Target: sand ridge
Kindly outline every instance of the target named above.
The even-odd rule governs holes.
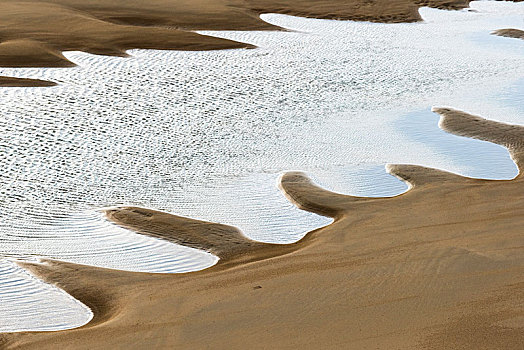
[[[24,78],[16,78],[12,77],[0,76],[0,87],[47,87],[56,86],[57,84],[53,82],[44,80]]]
[[[167,240],[171,242],[206,251],[219,257],[218,265],[222,266],[243,263],[282,254],[283,251],[294,251],[299,244],[271,244],[254,241],[243,235],[241,231],[235,227],[216,223],[212,223],[174,215],[149,209],[134,207],[120,207],[106,210],[105,214],[108,219],[138,233]]]
[[[281,188],[299,207],[336,219],[331,225],[311,232],[298,242],[287,246],[250,242],[234,228],[137,208],[112,209],[107,216],[115,222],[138,232],[213,251],[226,262],[201,271],[177,275],[124,272],[67,263],[45,259],[42,264],[24,263],[20,265],[47,281],[56,284],[90,307],[95,315],[93,321],[80,328],[66,331],[13,333],[0,335],[0,343],[5,349],[88,348],[217,348],[224,349],[265,348],[487,349],[520,349],[524,343],[522,289],[524,285],[524,238],[522,231],[524,212],[524,189],[521,175],[512,180],[486,180],[469,178],[439,170],[412,165],[389,165],[388,172],[410,183],[411,190],[392,198],[365,198],[332,193],[316,186],[302,173],[287,173],[281,179]],[[507,146],[522,175],[524,153],[524,127],[490,121],[448,108],[433,110],[441,115],[440,125],[448,132],[498,143]]]
[[[308,17],[379,22],[412,22],[421,20],[418,9],[421,5],[445,9],[460,9],[468,6],[470,0],[328,0],[261,0],[175,0],[130,1],[120,0],[111,1],[93,0],[88,1],[70,0],[0,0],[0,67],[66,67],[74,65],[62,55],[62,51],[82,51],[94,54],[125,56],[128,49],[204,50],[248,48],[252,45],[196,34],[193,30],[275,30],[279,29],[259,19],[260,13],[277,13]],[[12,81],[0,77],[3,86],[9,86]]]
[[[524,41],[524,31],[522,30],[510,28],[511,29],[500,29],[493,32],[494,35],[519,39],[523,39]]]

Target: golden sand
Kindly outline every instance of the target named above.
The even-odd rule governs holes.
[[[118,0],[109,1],[102,0],[0,0],[0,67],[65,67],[73,65],[62,55],[62,51],[82,51],[94,54],[125,56],[128,49],[138,49],[214,50],[251,47],[251,45],[224,39],[196,34],[192,30],[272,30],[279,29],[259,19],[261,13],[277,13],[320,18],[373,21],[378,22],[413,22],[421,19],[417,10],[421,6],[454,9],[467,7],[469,0],[324,0],[159,0],[138,1]],[[4,87],[11,81],[0,78]],[[35,82],[39,87],[43,84]]]
[[[302,173],[288,173],[281,178],[281,187],[289,199],[305,210],[335,218],[333,225],[308,233],[301,241],[288,245],[266,244],[249,240],[233,227],[200,221],[140,208],[123,208],[107,211],[108,219],[140,233],[212,252],[221,258],[216,265],[203,271],[181,274],[151,274],[119,271],[48,260],[40,264],[19,263],[37,276],[60,287],[91,308],[95,318],[83,327],[67,331],[0,334],[0,347],[8,349],[180,348],[185,349],[305,348],[310,349],[521,349],[524,342],[524,200],[523,175],[511,181],[480,180],[413,165],[390,165],[388,171],[412,185],[410,191],[393,198],[361,198],[332,193],[316,186]],[[194,50],[250,47],[242,43],[199,35],[190,30],[262,30],[277,29],[260,20],[258,14],[270,12],[320,18],[363,20],[382,22],[408,22],[420,20],[418,6],[460,9],[469,1],[367,0],[295,0],[194,0],[110,1],[94,0],[14,1],[0,1],[0,67],[65,67],[73,65],[60,52],[70,50],[122,56],[131,48]],[[489,121],[451,109],[436,109],[442,115],[441,128],[453,133],[498,143],[508,148],[521,173],[524,162],[524,128]],[[54,84],[28,79],[0,77],[0,87]],[[515,31],[496,33],[515,37]]]
[[[524,176],[502,181],[474,179],[438,170],[410,165],[389,165],[389,172],[411,184],[410,191],[392,198],[364,198],[332,193],[316,186],[302,173],[288,173],[281,178],[281,188],[300,208],[335,218],[331,225],[311,232],[298,242],[290,245],[276,245],[254,242],[245,237],[235,228],[138,208],[122,208],[108,211],[107,216],[116,223],[140,233],[211,251],[221,258],[216,265],[203,271],[181,274],[153,274],[126,272],[48,260],[41,264],[25,263],[21,265],[49,283],[54,283],[91,308],[95,316],[91,322],[77,329],[54,332],[33,332],[2,334],[0,344],[7,349],[92,349],[97,348],[264,349],[521,349],[524,342]],[[440,126],[451,133],[498,143],[508,148],[521,173],[524,162],[524,127],[494,122],[451,109],[435,109],[442,116]]]

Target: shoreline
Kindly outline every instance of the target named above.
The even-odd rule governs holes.
[[[50,81],[42,80],[38,79],[22,78],[9,77],[5,76],[0,76],[0,87],[49,87],[56,86],[57,83]]]
[[[98,315],[95,320],[73,331],[80,330],[81,337],[83,332],[99,331],[91,329],[95,326],[104,328],[101,332],[106,332],[104,337],[114,337],[115,329],[122,325],[119,323],[117,315],[126,314],[124,327],[127,332],[140,332],[143,326],[148,329],[144,331],[159,334],[159,338],[154,342],[150,339],[144,341],[143,346],[154,346],[165,340],[184,346],[204,346],[206,343],[197,343],[195,340],[187,339],[178,335],[175,336],[163,333],[153,326],[153,316],[144,321],[145,323],[140,326],[132,326],[130,315],[136,316],[141,310],[148,310],[148,306],[157,311],[165,309],[182,299],[184,306],[180,307],[186,312],[185,301],[193,306],[191,299],[176,288],[182,288],[177,285],[179,282],[188,288],[196,287],[200,293],[204,288],[199,282],[194,283],[186,279],[195,277],[206,281],[201,283],[209,283],[204,286],[219,289],[218,299],[210,300],[200,296],[198,303],[209,304],[212,310],[216,306],[215,303],[231,297],[232,291],[226,290],[226,285],[231,281],[243,280],[242,282],[254,283],[258,280],[238,272],[239,269],[247,268],[263,281],[274,281],[279,278],[278,271],[269,273],[269,276],[259,271],[258,267],[261,267],[274,270],[270,263],[276,260],[278,265],[287,269],[284,274],[299,274],[298,270],[310,272],[313,271],[314,277],[324,282],[324,278],[319,271],[332,271],[336,275],[338,270],[346,269],[349,273],[355,272],[352,269],[354,266],[358,270],[359,266],[366,265],[367,260],[361,261],[352,255],[355,261],[344,261],[345,255],[343,253],[336,256],[341,259],[342,263],[330,258],[327,259],[329,267],[320,267],[322,261],[315,256],[323,254],[320,243],[328,241],[318,236],[327,233],[335,234],[338,240],[329,241],[330,248],[326,248],[330,254],[332,251],[338,251],[338,248],[333,247],[343,241],[344,245],[350,241],[347,252],[355,247],[360,248],[360,242],[346,237],[340,230],[349,230],[350,225],[342,222],[352,222],[351,211],[355,210],[358,214],[360,209],[367,208],[367,203],[372,203],[366,196],[355,200],[355,197],[337,194],[335,195],[313,185],[302,175],[298,173],[287,174],[284,176],[282,185],[286,189],[288,196],[302,208],[322,215],[334,216],[336,219],[334,224],[314,231],[314,234],[308,234],[304,240],[288,245],[269,245],[243,238],[234,227],[215,224],[180,217],[147,209],[127,207],[107,212],[108,218],[126,228],[134,229],[138,233],[213,252],[222,257],[215,271],[215,266],[199,272],[191,272],[179,279],[174,277],[160,275],[154,278],[145,273],[129,273],[115,270],[115,273],[108,273],[107,270],[87,266],[65,263],[43,258],[44,264],[21,263],[22,266],[50,282],[56,283],[69,293],[79,300],[84,299],[86,303]],[[471,278],[470,273],[481,279],[486,277],[483,274],[494,274],[501,278],[489,285],[489,288],[501,287],[495,291],[495,289],[487,290],[488,287],[482,285],[480,294],[487,295],[486,299],[474,299],[484,306],[483,312],[487,310],[490,318],[487,323],[480,326],[485,327],[486,335],[494,329],[490,328],[493,324],[498,325],[494,332],[504,332],[505,340],[513,328],[517,330],[522,327],[520,309],[515,312],[506,312],[508,302],[512,306],[517,305],[522,298],[519,293],[519,286],[523,284],[520,280],[513,289],[505,276],[500,277],[497,274],[512,273],[507,271],[501,272],[496,269],[501,269],[497,264],[500,259],[512,266],[509,268],[503,264],[502,269],[519,271],[522,266],[518,261],[514,267],[510,262],[512,259],[521,259],[518,252],[519,246],[513,246],[507,249],[517,250],[516,256],[505,256],[506,252],[492,253],[500,248],[497,244],[509,244],[508,242],[498,242],[493,239],[494,245],[498,248],[485,248],[487,251],[470,249],[471,244],[483,244],[470,237],[470,241],[464,241],[466,252],[456,252],[454,250],[456,247],[445,247],[451,250],[445,253],[443,260],[450,258],[450,256],[460,256],[468,261],[464,262],[461,260],[457,264],[464,269],[467,269],[466,278]],[[410,191],[391,198],[395,198],[409,194],[406,198],[418,198],[410,193],[413,190],[441,191],[434,188],[437,183],[444,183],[451,186],[446,191],[443,188],[440,193],[446,197],[451,190],[466,191],[466,198],[458,198],[465,205],[470,205],[471,202],[479,199],[483,204],[484,198],[476,192],[476,187],[484,186],[489,191],[494,202],[498,196],[509,195],[510,197],[518,194],[519,188],[510,184],[515,181],[521,181],[521,171],[514,180],[497,180],[497,187],[493,181],[468,179],[467,184],[463,182],[464,177],[428,168],[420,169],[420,167],[402,165],[390,167],[393,174],[398,174],[405,181],[414,184],[414,188],[410,188]],[[507,129],[499,123],[490,122],[484,123],[481,119],[471,118],[457,111],[439,110],[443,114],[460,115],[460,118],[451,117],[442,125],[449,131],[466,137],[481,137],[507,146],[508,142],[513,147],[511,151],[514,154],[517,164],[522,165],[522,150],[514,148],[521,143],[522,136],[518,130],[516,136],[508,138],[508,130],[510,134],[521,127],[511,127]],[[47,336],[42,337],[42,344],[36,339],[33,346],[37,347],[41,345],[51,347],[57,344],[69,344],[71,336],[59,331],[60,334],[50,336],[49,339],[55,339],[48,342]],[[480,327],[476,322],[479,317],[476,313],[466,326],[458,324],[446,330],[447,334],[453,334],[453,330],[464,331],[456,337],[464,337],[467,334],[463,327],[470,327],[468,332],[477,332]],[[497,212],[492,223],[488,225],[511,225],[511,223],[503,222],[506,219],[517,224],[521,214],[507,215],[504,211]],[[431,348],[431,345],[439,344],[450,339],[432,338],[434,335],[422,333],[425,331],[415,327],[414,329],[422,335],[420,337],[426,339],[429,343],[424,343],[426,347]],[[16,348],[19,335],[21,340],[27,332],[8,335],[5,338],[0,334],[0,348],[4,340],[8,346],[13,344]],[[415,344],[405,343],[406,339],[399,337],[388,338],[392,343],[382,343],[388,345],[394,344],[393,346],[415,348],[424,342]],[[396,301],[409,303],[409,300],[421,297],[414,295],[403,295],[399,297],[396,294],[384,302],[386,305],[394,304]],[[146,295],[151,298],[152,292],[148,289],[150,282],[158,292],[159,296],[149,305],[137,306]],[[374,215],[379,213],[373,213],[373,215],[365,215],[357,220],[357,226],[363,224],[364,232],[372,232],[368,222],[375,220]],[[186,329],[195,337],[200,335],[197,330],[205,328],[207,321],[201,319],[194,320],[192,316],[190,322],[200,322],[198,327],[192,325]],[[400,241],[405,240],[409,253],[413,253],[411,244],[426,244],[427,242],[413,242],[403,232]],[[284,294],[283,297],[293,295],[296,279],[288,280],[288,294]],[[179,324],[180,319],[159,317],[166,325]],[[133,290],[131,300],[124,297],[126,284],[137,288]],[[162,291],[160,286],[164,284],[178,290],[173,295]],[[179,229],[181,226],[188,227],[184,235],[172,234],[174,226]],[[488,272],[479,272],[472,266],[478,263],[475,259],[479,259],[483,269],[486,267]],[[274,310],[279,308],[266,300],[264,307],[278,313],[282,310]],[[484,132],[476,128],[474,133],[470,133],[469,127],[473,124],[480,125],[488,131]],[[306,284],[307,279],[300,280],[300,284],[304,290],[315,289]],[[266,290],[266,286],[261,283],[252,287],[253,291]],[[469,227],[464,228],[457,224],[456,231],[461,236]],[[394,254],[403,254],[404,245],[394,248]],[[359,338],[357,342],[361,346],[373,345],[371,341],[367,342]],[[398,225],[391,230],[396,232],[404,224],[388,217]],[[309,300],[310,303],[305,305],[314,305],[314,301],[319,299],[308,299],[309,297],[298,293],[305,298],[302,301]],[[381,201],[386,198],[373,198],[374,203],[382,206]],[[27,336],[29,347],[33,341],[32,339],[34,332],[28,332],[31,335]],[[107,281],[99,287],[97,284],[97,277]],[[338,283],[338,280],[327,277],[329,287],[330,283]],[[498,186],[506,183],[512,190],[500,188]],[[423,229],[421,226],[416,228],[408,227],[409,232],[415,232],[417,229]],[[445,266],[450,269],[450,275],[457,272],[453,270],[456,266]],[[433,219],[433,212],[425,212],[428,219]],[[210,273],[220,273],[221,276],[212,279]],[[361,255],[374,261],[365,250]],[[227,339],[219,338],[217,341],[218,346],[225,344],[219,341],[227,341]],[[370,307],[365,305],[351,304],[357,308]],[[492,311],[496,309],[505,315],[498,314],[494,316]],[[351,289],[351,293],[346,296],[353,297],[352,293],[358,294],[358,291]],[[403,255],[407,262],[412,257],[409,254]],[[294,262],[284,262],[283,259],[298,259]],[[237,320],[234,315],[227,315],[235,323]],[[483,259],[487,257],[494,264],[490,265]],[[242,310],[251,303],[241,303]],[[315,339],[302,344],[304,346],[312,344]],[[219,326],[210,332],[220,333]],[[88,285],[87,291],[81,290],[86,282]],[[116,280],[123,285],[121,287],[115,287]],[[292,310],[300,310],[298,306],[293,304]],[[263,313],[263,317],[270,318],[271,314]],[[467,291],[475,297],[479,296],[470,290]],[[443,316],[434,316],[441,321],[444,320]],[[134,344],[130,341],[115,344]],[[171,304],[160,300],[163,298],[172,302]],[[322,328],[329,334],[329,326]],[[445,230],[448,230],[448,224],[442,224]],[[244,289],[235,289],[240,295]],[[314,291],[317,296],[322,297],[318,290]],[[233,275],[224,277],[223,273],[229,274],[230,271]],[[277,290],[278,282],[271,285]],[[337,303],[334,298],[329,301],[336,305]],[[239,348],[243,345],[241,342],[235,343]],[[252,319],[256,319],[257,314],[251,314]],[[390,231],[385,231],[384,234],[389,237]],[[504,239],[520,239],[519,236]],[[469,215],[468,209],[460,208]],[[380,283],[372,279],[372,282],[382,286]],[[334,294],[342,292],[331,289]],[[258,338],[254,344],[261,344]],[[280,295],[283,293],[282,291],[274,291]],[[223,313],[231,309],[221,309]],[[515,338],[518,341],[519,334],[517,332]],[[378,313],[373,314],[377,318],[380,318]],[[98,275],[90,280],[92,274]],[[358,299],[358,302],[363,302],[364,298]],[[318,262],[319,266],[314,266],[314,262]],[[470,302],[471,300],[466,298],[463,301]],[[190,311],[196,310],[198,307],[193,307]],[[231,333],[239,330],[230,329]],[[461,288],[461,285],[455,285],[456,288]],[[311,256],[307,255],[311,248]],[[440,234],[435,228],[434,233]],[[209,334],[202,335],[205,339]],[[439,310],[440,305],[434,306]],[[285,342],[286,338],[279,338]],[[463,119],[465,122],[456,122]],[[443,208],[436,207],[437,211]],[[433,327],[435,324],[430,324],[429,327]],[[429,232],[425,238],[430,237]],[[212,282],[207,281],[208,276]],[[387,204],[384,208],[390,208]],[[428,252],[429,256],[434,252]],[[477,284],[477,281],[469,281]],[[214,337],[208,341],[214,341]],[[188,343],[182,343],[182,339]],[[298,344],[290,344],[293,347]],[[407,205],[404,209],[409,210]],[[367,249],[374,249],[367,246]],[[417,264],[410,260],[410,263]],[[383,334],[382,337],[389,337]],[[73,344],[75,347],[80,344]],[[303,270],[299,267],[303,265]],[[390,313],[393,318],[394,313]],[[453,345],[458,346],[458,342]],[[22,345],[26,340],[22,340]],[[426,205],[426,202],[420,205]],[[66,276],[70,274],[75,276]],[[398,290],[396,292],[403,294]],[[336,325],[330,325],[336,328]],[[402,329],[396,331],[402,332]],[[479,332],[479,338],[482,338]],[[462,257],[465,254],[467,257]]]
[[[494,35],[505,37],[519,39],[523,39],[524,41],[524,32],[523,30],[515,29],[509,28],[511,29],[500,29],[493,32],[493,36]]]
[[[386,0],[371,3],[363,0],[342,1],[336,0],[320,4],[311,0],[289,2],[276,0],[252,1],[226,0],[198,0],[197,4],[180,1],[175,3],[165,0],[156,0],[152,2],[131,4],[121,0],[108,4],[100,0],[92,1],[86,4],[72,0],[61,0],[52,2],[0,1],[0,17],[6,29],[0,29],[0,67],[69,67],[73,65],[61,53],[67,51],[81,51],[94,54],[114,56],[125,56],[126,51],[132,49],[187,50],[193,51],[244,48],[251,48],[251,45],[198,34],[193,31],[212,30],[231,30],[242,31],[265,30],[283,30],[258,18],[263,13],[277,13],[311,18],[365,21],[384,23],[416,22],[422,20],[417,10],[423,6],[454,10],[468,7],[470,0],[432,0],[421,2],[414,0],[398,0],[393,4]],[[51,83],[34,82],[26,81],[23,86],[50,86]],[[2,77],[3,84],[11,83]]]
[[[413,349],[439,349],[460,347],[517,349],[524,336],[521,331],[524,310],[520,304],[524,269],[523,238],[520,231],[523,214],[522,178],[524,127],[490,121],[455,110],[441,108],[434,111],[441,115],[440,125],[448,132],[506,145],[519,168],[519,175],[513,180],[487,180],[467,178],[439,170],[410,165],[389,165],[389,172],[410,184],[410,190],[395,197],[385,198],[355,197],[332,193],[316,186],[300,172],[283,175],[281,186],[289,197],[303,209],[335,218],[331,225],[311,232],[299,242],[285,246],[245,241],[234,228],[137,208],[112,209],[108,215],[115,222],[138,232],[213,251],[221,258],[217,264],[205,270],[177,275],[137,273],[99,268],[44,259],[43,264],[19,263],[35,275],[57,285],[92,309],[95,316],[91,322],[79,328],[65,331],[0,334],[0,343],[6,348],[36,348],[118,346],[177,346],[198,348],[204,346],[240,348],[250,345],[303,347],[374,346]]]

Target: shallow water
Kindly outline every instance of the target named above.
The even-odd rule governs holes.
[[[523,26],[524,4],[477,2],[471,4],[478,12],[421,9],[424,23],[390,25],[306,19],[280,15],[262,15],[264,20],[296,32],[207,32],[213,35],[256,44],[258,49],[209,52],[130,51],[132,58],[103,57],[74,52],[65,55],[80,66],[72,69],[0,69],[2,75],[27,76],[60,82],[56,88],[1,89],[0,138],[0,256],[22,258],[45,256],[71,261],[128,270],[158,272],[180,272],[204,268],[217,262],[214,256],[129,232],[105,221],[96,210],[101,207],[132,204],[237,226],[252,238],[270,242],[292,242],[310,230],[328,224],[331,220],[298,210],[286,201],[275,185],[281,171],[302,169],[330,190],[357,195],[392,196],[405,191],[407,186],[385,173],[384,163],[411,163],[441,168],[475,177],[512,178],[517,170],[502,147],[446,134],[437,128],[438,117],[428,112],[432,105],[448,105],[490,118],[524,124],[521,99],[523,88],[524,61],[521,41],[488,35],[494,29]],[[23,329],[59,329],[84,324],[91,315],[85,308],[53,288],[23,276],[4,259],[0,276],[0,286],[9,285],[7,281],[23,281],[3,293],[10,298],[0,298],[0,331]],[[44,292],[65,301],[47,304]],[[48,317],[40,317],[44,309]]]
[[[63,291],[55,287],[45,284],[11,262],[3,259],[0,262],[0,331],[19,331],[52,330],[72,328],[88,321],[92,316],[91,311],[78,301]]]
[[[440,129],[435,128],[439,121],[440,117],[428,109],[411,113],[407,115],[396,123],[400,131],[412,140],[431,147],[440,155],[446,157],[449,163],[448,168],[460,169],[460,173],[466,176],[488,179],[513,179],[518,173],[518,169],[512,160],[506,148],[488,142],[466,138],[450,134]]]

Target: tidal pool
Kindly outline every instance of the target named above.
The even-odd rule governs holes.
[[[381,24],[307,19],[271,14],[261,16],[265,21],[292,30],[287,32],[208,32],[204,33],[255,44],[258,49],[197,52],[133,50],[130,58],[103,57],[76,52],[65,53],[78,67],[66,69],[0,69],[0,74],[58,81],[59,87],[0,89],[0,232],[0,331],[71,328],[85,323],[92,315],[85,307],[57,289],[34,279],[3,258],[32,259],[42,256],[117,269],[154,272],[184,272],[212,266],[217,259],[209,254],[136,234],[105,221],[98,209],[108,206],[135,205],[172,212],[176,214],[237,226],[251,238],[269,242],[291,242],[332,220],[299,210],[284,199],[275,184],[280,174],[288,169],[308,172],[319,184],[338,192],[364,196],[394,196],[406,190],[406,186],[384,172],[385,163],[409,163],[440,168],[469,176],[502,179],[512,178],[517,172],[506,151],[496,145],[449,135],[438,129],[438,116],[429,112],[430,107],[447,105],[489,118],[515,123],[524,123],[521,98],[524,85],[524,44],[518,40],[490,36],[492,30],[509,27],[523,27],[524,3],[472,2],[475,12],[420,9],[425,22],[408,24]]]

